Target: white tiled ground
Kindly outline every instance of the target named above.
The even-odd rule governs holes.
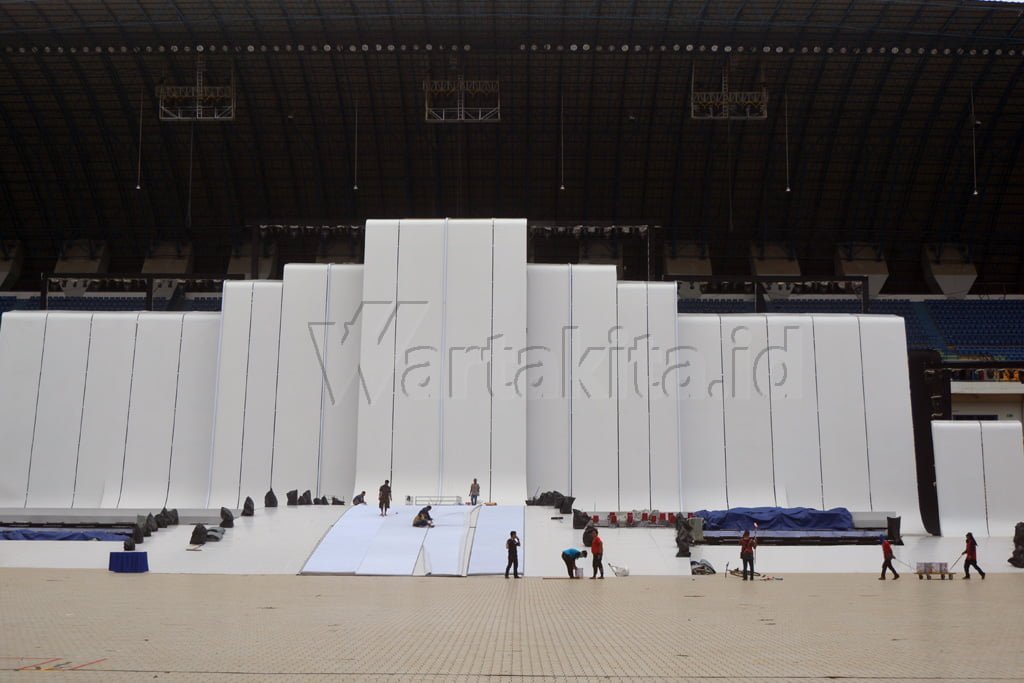
[[[1020,647],[1024,624],[1021,614],[1024,575],[993,574],[985,581],[878,581],[870,575],[792,574],[779,581],[746,583],[723,577],[632,577],[602,582],[531,578],[515,581],[498,577],[436,578],[245,576],[178,574],[115,575],[103,571],[1,569],[0,582],[0,680],[169,681],[658,681],[991,680],[1010,681],[1024,678]],[[57,674],[15,672],[32,666],[62,670]]]

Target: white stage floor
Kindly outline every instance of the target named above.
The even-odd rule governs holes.
[[[342,514],[351,509],[346,506],[301,506],[297,507],[259,508],[254,517],[235,517],[235,527],[226,531],[223,541],[207,544],[199,551],[187,551],[193,525],[179,525],[154,532],[137,550],[148,552],[149,571],[159,573],[237,574],[297,574],[326,532]],[[0,541],[0,567],[71,568],[107,569],[110,552],[122,550],[121,543],[92,541]]]
[[[255,517],[237,518],[222,542],[206,544],[200,552],[187,551],[191,524],[157,531],[139,548],[149,553],[150,570],[155,573],[208,574],[283,574],[316,573],[413,575],[421,546],[427,545],[430,567],[419,567],[436,575],[458,575],[466,566],[466,542],[473,537],[473,547],[468,566],[469,573],[500,574],[504,569],[504,540],[517,520],[526,519],[521,529],[520,570],[529,577],[565,577],[560,551],[568,547],[582,548],[581,531],[572,529],[571,515],[561,516],[555,508],[507,506],[481,508],[476,516],[471,507],[434,506],[438,526],[428,532],[411,527],[412,506],[399,506],[386,521],[371,507],[306,506],[257,509]],[[606,578],[615,578],[608,563],[629,567],[632,576],[689,576],[689,559],[675,557],[674,529],[601,529],[605,545]],[[880,546],[762,546],[758,551],[757,570],[773,576],[794,573],[878,573],[882,562]],[[0,541],[0,567],[106,569],[110,551],[120,550],[120,543],[92,541]],[[954,563],[964,546],[961,538],[904,536],[905,545],[894,547],[896,558],[912,566],[921,561]],[[979,537],[979,563],[987,573],[1022,573],[1006,562],[1013,549],[1010,537]],[[691,560],[707,559],[719,573],[740,563],[737,546],[693,546]],[[481,524],[479,515],[496,516],[494,529]],[[589,577],[591,563],[589,558],[578,563]],[[896,562],[900,574],[913,571]]]

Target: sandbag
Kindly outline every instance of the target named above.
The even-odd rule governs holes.
[[[298,505],[298,497],[299,495],[297,490],[291,490],[286,493],[287,505],[291,506]]]
[[[1016,523],[1014,536],[1013,540],[1014,544],[1014,550],[1008,561],[1011,565],[1020,568],[1024,568],[1024,522]]]
[[[154,515],[151,513],[147,515],[146,522],[146,527],[150,532],[159,530],[159,528],[156,522]]]
[[[225,507],[220,508],[221,521],[219,526],[222,528],[233,528],[234,524],[234,516],[231,510]]]
[[[162,529],[168,527],[168,521],[166,517],[163,512],[161,512],[156,514],[154,518],[156,522],[158,528]]]
[[[206,542],[219,542],[223,537],[225,533],[225,529],[222,527],[215,527],[211,528],[208,528],[206,532]]]
[[[312,505],[312,495],[310,490],[306,490],[298,499],[298,505]]]
[[[573,529],[585,529],[591,521],[591,517],[588,513],[578,510],[572,510],[571,513],[573,516]],[[568,514],[567,512],[562,514]]]
[[[254,516],[254,502],[251,497],[246,497],[241,514],[242,517],[250,516]]]
[[[131,538],[129,538],[124,541],[123,545],[124,551],[135,551],[136,547],[135,541]]]
[[[332,496],[331,499],[331,505],[345,505],[345,501],[341,500],[336,497]]]
[[[278,507],[278,500],[272,488],[265,494],[264,503],[265,507],[269,508]]]
[[[140,524],[135,524],[132,529],[132,540],[137,544],[143,543],[145,535],[143,528]]]
[[[179,514],[177,509],[165,510],[169,521],[169,526],[175,526],[179,524]]]
[[[207,535],[207,528],[202,524],[196,524],[191,535],[190,544],[195,545],[201,545],[206,543]]]

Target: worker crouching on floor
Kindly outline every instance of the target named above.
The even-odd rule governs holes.
[[[430,514],[432,507],[431,505],[427,505],[418,512],[411,524],[415,527],[434,527],[434,523]]]

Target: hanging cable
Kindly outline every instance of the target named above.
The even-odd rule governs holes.
[[[137,174],[137,179],[136,190],[141,190],[141,169],[142,147],[143,105],[144,107],[144,90],[140,88],[140,105],[139,114],[138,137],[138,151]]]
[[[560,191],[565,191],[564,176],[564,93],[560,95]]]
[[[190,125],[189,169],[188,184],[188,193],[186,219],[186,229],[191,229],[192,205],[193,166],[194,142],[194,133],[195,125],[193,121]]]
[[[358,192],[358,127],[359,117],[358,100],[355,101],[355,116],[354,139],[353,161],[354,163],[354,175],[353,190]]]
[[[785,145],[786,179],[786,186],[785,190],[787,193],[791,192],[790,175],[789,143],[788,124],[788,90],[784,92],[784,113]]]
[[[972,159],[973,181],[973,195],[978,196],[977,170],[976,149],[976,132],[979,122],[976,117],[975,110],[973,84],[970,89],[971,122],[972,142]]]

